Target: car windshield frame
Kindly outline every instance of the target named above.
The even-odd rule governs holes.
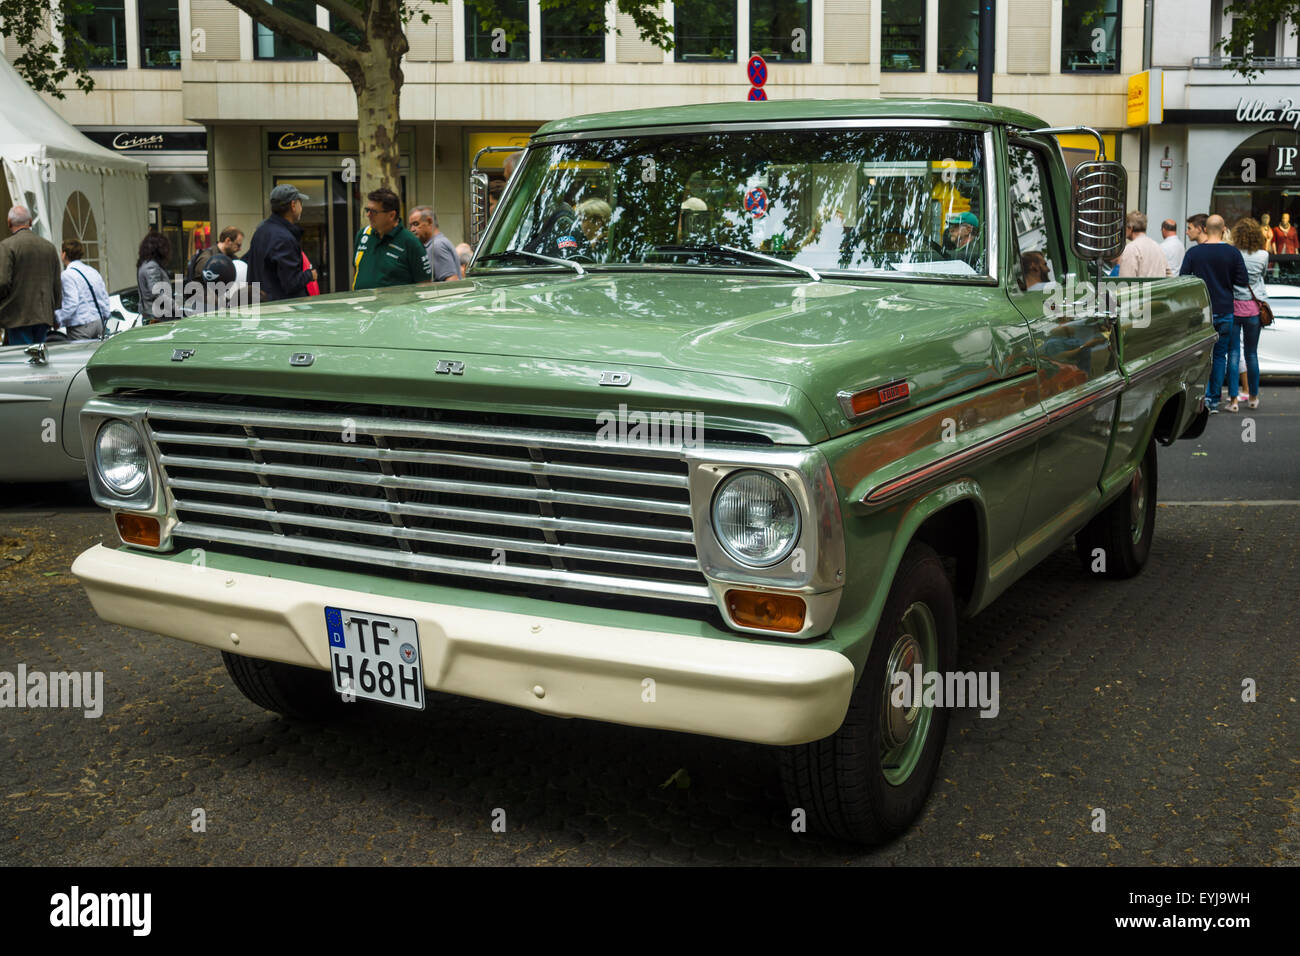
[[[552,147],[563,144],[578,144],[598,140],[633,140],[642,137],[656,142],[679,136],[791,132],[796,131],[825,132],[867,130],[887,130],[905,136],[909,130],[973,132],[978,136],[979,159],[984,166],[980,180],[983,219],[981,234],[985,254],[984,271],[966,275],[937,271],[911,271],[861,266],[843,268],[815,265],[816,271],[828,279],[861,279],[969,285],[999,285],[1002,279],[1000,230],[1002,197],[995,170],[998,155],[994,124],[973,121],[911,118],[896,121],[876,118],[816,121],[723,122],[599,129],[535,136],[524,153],[478,246],[485,255],[513,248],[509,243],[501,244],[504,232],[518,229],[523,212],[516,210],[516,204],[529,203],[532,197],[523,193],[521,184],[536,178],[535,164],[553,160]],[[646,262],[591,262],[584,259],[581,264],[589,272],[632,272],[699,271],[790,276],[795,269],[812,263],[789,262],[787,266],[725,262],[692,265],[686,270],[678,263]],[[539,264],[479,266],[476,260],[470,272],[484,275],[534,272],[549,267]]]

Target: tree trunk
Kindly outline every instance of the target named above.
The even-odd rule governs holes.
[[[389,188],[400,194],[398,130],[400,94],[403,78],[398,59],[379,49],[363,55],[362,73],[358,81],[354,81],[358,114],[359,179],[363,195],[381,186]]]

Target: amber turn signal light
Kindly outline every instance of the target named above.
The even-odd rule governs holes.
[[[907,399],[910,394],[910,386],[906,380],[899,380],[885,385],[857,392],[847,396],[847,402],[851,413],[855,417],[863,415],[879,407]]]
[[[792,595],[742,590],[728,590],[725,596],[728,609],[734,622],[744,626],[788,633],[795,633],[801,630],[805,621],[806,608],[804,600],[796,595]]]
[[[149,516],[127,513],[116,513],[115,518],[116,525],[120,536],[125,543],[157,548],[160,544],[160,525],[156,518]]]

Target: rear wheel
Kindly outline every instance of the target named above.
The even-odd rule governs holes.
[[[908,547],[895,578],[861,678],[853,694],[844,723],[834,735],[812,743],[786,748],[781,751],[781,766],[786,795],[792,807],[804,809],[813,827],[842,839],[867,844],[883,843],[905,830],[923,807],[938,769],[949,717],[947,709],[920,704],[921,688],[915,688],[916,704],[907,684],[896,694],[896,675],[950,671],[955,667],[956,617],[952,588],[936,552],[918,541]]]
[[[343,702],[341,697],[333,691],[330,673],[292,665],[221,652],[227,671],[235,685],[250,701],[267,710],[293,718],[315,721],[323,721],[340,714]]]
[[[1133,577],[1141,571],[1148,559],[1153,541],[1157,495],[1157,480],[1156,443],[1152,439],[1141,462],[1131,478],[1125,491],[1076,535],[1076,548],[1081,564],[1092,574],[1117,579]]]

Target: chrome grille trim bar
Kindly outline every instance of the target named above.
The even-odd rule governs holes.
[[[295,489],[279,489],[250,484],[183,478],[169,478],[166,483],[168,488],[254,497],[260,499],[274,499],[395,514],[465,521],[472,523],[492,524],[587,534],[622,537],[687,544],[692,544],[695,538],[690,530],[665,528],[642,525],[628,525],[579,519],[548,517],[519,513],[479,510],[454,506],[416,503],[393,503],[384,499],[342,495],[332,495]]]
[[[179,522],[172,531],[172,535],[238,546],[245,546],[388,567],[481,578],[495,576],[510,582],[578,589],[632,597],[661,598],[704,604],[714,604],[708,585],[650,581],[581,572],[512,566],[430,556],[315,539],[234,530],[199,523]]]
[[[164,469],[176,467],[244,473],[260,476],[294,477],[312,481],[325,480],[384,488],[402,488],[410,490],[438,492],[466,496],[490,496],[601,508],[690,516],[690,508],[688,503],[619,497],[532,487],[459,482],[442,479],[407,477],[290,465],[267,464],[229,459],[212,459],[162,454],[157,459]]]
[[[537,541],[418,528],[301,514],[202,502],[178,502],[178,511],[242,518],[259,522],[334,530],[375,536],[544,555],[599,562],[635,564],[643,566],[695,571],[701,569],[696,558],[575,545],[553,544]]]
[[[354,443],[336,444],[221,435],[188,434],[153,430],[153,439],[158,443],[226,447],[262,452],[271,451],[385,461],[437,464],[460,467],[632,483],[666,487],[686,488],[688,483],[686,475],[558,463],[539,462],[495,456],[463,454],[451,451],[399,450],[358,445]]]
[[[204,424],[216,423],[229,425],[342,432],[346,426],[354,428],[357,434],[423,439],[472,442],[486,444],[506,444],[557,450],[577,451],[665,459],[679,459],[685,449],[679,444],[632,445],[604,442],[582,434],[543,429],[530,429],[397,419],[375,416],[294,412],[251,408],[234,408],[212,405],[180,405],[158,402],[147,405],[146,415],[152,427],[154,422],[177,421]]]

